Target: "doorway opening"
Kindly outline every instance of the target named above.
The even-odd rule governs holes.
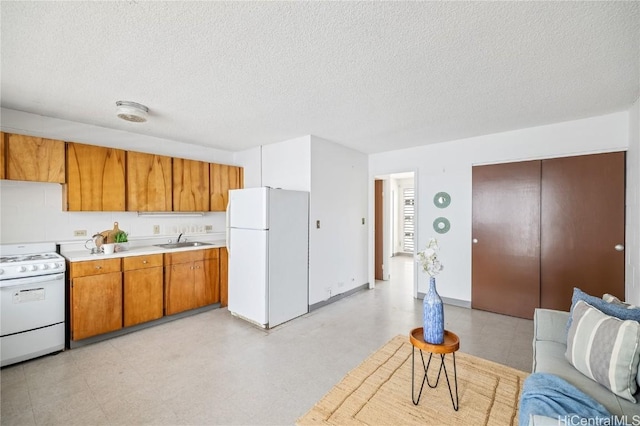
[[[417,222],[417,189],[415,172],[403,172],[375,177],[374,194],[375,198],[374,207],[375,221],[374,232],[375,236],[374,240],[375,248],[374,274],[376,280],[387,281],[392,277],[391,258],[401,256],[412,260],[415,254],[418,223]],[[417,290],[416,281],[417,268],[414,262],[411,262],[413,274],[404,274],[405,277],[411,277],[414,297],[417,297]]]

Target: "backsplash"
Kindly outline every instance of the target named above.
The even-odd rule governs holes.
[[[49,241],[53,242],[84,241],[96,233],[113,228],[114,221],[119,223],[119,228],[127,232],[132,239],[154,236],[176,237],[178,233],[193,234],[225,232],[226,216],[224,212],[209,212],[201,216],[173,215],[139,216],[137,212],[67,212],[62,210],[62,184],[46,183],[0,180],[0,244]],[[74,231],[86,231],[87,236],[74,236]],[[153,233],[157,225],[159,234]]]

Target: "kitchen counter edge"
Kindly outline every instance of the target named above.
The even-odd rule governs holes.
[[[160,247],[150,246],[133,247],[126,250],[107,255],[103,254],[91,254],[86,251],[71,251],[60,254],[70,262],[75,262],[99,260],[112,259],[138,256],[159,254],[209,249],[226,247],[226,241],[213,241],[206,245],[169,249]]]

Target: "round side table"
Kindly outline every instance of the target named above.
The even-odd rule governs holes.
[[[423,328],[419,327],[412,330],[409,337],[412,345],[412,403],[417,406],[420,400],[425,381],[431,389],[437,387],[442,371],[444,371],[454,411],[458,411],[459,406],[457,376],[455,357],[455,353],[459,348],[459,339],[457,335],[445,329],[444,340],[443,344],[433,344],[425,342],[424,337]],[[420,355],[422,362],[424,373],[419,393],[416,400],[414,387],[415,369],[415,352],[416,348],[420,351]],[[431,384],[427,375],[432,358],[434,354],[439,354],[441,363],[435,383]],[[446,354],[452,354],[453,361],[455,392],[455,403],[449,378],[444,360]],[[423,351],[430,353],[428,362],[425,364]]]

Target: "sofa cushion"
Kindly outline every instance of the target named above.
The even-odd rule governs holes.
[[[598,297],[592,296],[584,292],[577,288],[574,288],[572,299],[572,303],[570,312],[573,313],[573,310],[577,302],[581,300],[596,308],[605,314],[624,320],[629,320],[640,321],[640,309],[628,309],[625,307],[614,303],[610,303]],[[572,320],[572,316],[570,316],[567,325],[567,332],[570,327]]]
[[[638,367],[640,340],[640,322],[629,320],[623,320],[607,315],[583,301],[578,301],[574,307],[572,314],[573,320],[568,333],[566,356],[569,361],[576,369],[609,389],[615,394],[635,403],[634,395],[637,390],[636,378]]]
[[[602,298],[606,302],[615,304],[626,309],[640,309],[640,307],[635,305],[629,304],[621,301],[616,297],[610,294],[606,293],[605,293]],[[639,364],[638,372],[636,378],[639,387],[640,389],[640,366]]]

